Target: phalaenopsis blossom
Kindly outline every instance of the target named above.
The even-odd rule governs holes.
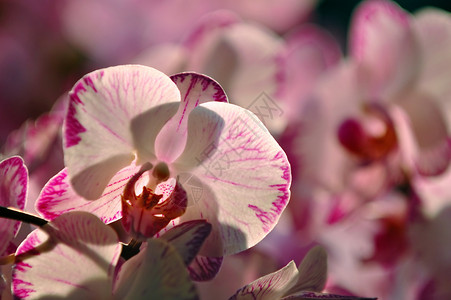
[[[43,190],[37,202],[38,209],[46,219],[50,220],[67,211],[82,210],[94,213],[107,224],[122,218],[125,229],[134,237],[140,239],[156,236],[173,226],[190,220],[205,219],[212,224],[212,230],[200,254],[217,259],[200,258],[191,271],[195,272],[204,264],[220,266],[220,257],[244,250],[256,244],[273,229],[288,202],[291,179],[290,167],[284,152],[255,115],[243,108],[227,103],[227,98],[221,87],[211,78],[195,73],[183,73],[169,77],[152,68],[134,65],[107,68],[88,74],[77,83],[70,93],[70,101],[64,128],[64,149],[66,169],[52,178]]]

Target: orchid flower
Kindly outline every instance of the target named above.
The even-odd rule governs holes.
[[[253,299],[263,300],[282,299],[327,299],[368,300],[377,298],[365,298],[349,296],[343,296],[326,293],[321,293],[325,286],[327,278],[327,252],[320,246],[316,246],[309,251],[297,269],[293,260],[280,270],[262,277],[238,290],[230,299],[238,300]]]
[[[206,219],[214,227],[200,254],[212,257],[220,257],[244,250],[258,243],[276,224],[288,201],[291,177],[289,164],[283,151],[256,116],[247,110],[227,103],[227,98],[220,86],[210,78],[196,73],[183,73],[169,77],[152,68],[134,65],[107,68],[90,73],[78,82],[70,93],[70,102],[64,128],[64,149],[66,169],[55,176],[44,188],[37,202],[38,210],[49,220],[67,211],[74,210],[85,210],[95,214],[107,223],[120,219],[125,214],[139,224],[157,224],[160,218],[172,219],[164,229],[189,220]],[[144,209],[133,200],[142,197],[147,201],[146,208],[141,212],[153,214],[137,221],[137,215],[121,209],[123,195],[127,204],[137,210]],[[142,173],[134,178],[135,190],[144,192],[137,196],[132,185],[127,183],[140,169]]]
[[[427,177],[442,174],[448,167],[451,155],[448,137],[449,133],[443,108],[446,92],[444,83],[434,86],[431,81],[425,79],[425,73],[430,74],[432,69],[439,71],[438,65],[433,63],[433,56],[446,57],[442,49],[420,45],[423,40],[417,39],[419,26],[414,26],[417,16],[411,16],[391,1],[369,0],[361,3],[354,14],[350,32],[350,58],[326,74],[317,85],[311,101],[305,107],[302,117],[302,129],[294,140],[303,164],[302,182],[310,187],[319,187],[337,197],[352,199],[347,205],[343,200],[339,205],[346,215],[365,200],[370,200],[394,185],[413,176]],[[436,25],[445,30],[444,22]],[[451,77],[444,75],[441,80],[445,81]]]
[[[86,212],[70,212],[56,218],[51,222],[33,231],[22,243],[16,251],[16,260],[13,272],[13,294],[19,299],[41,299],[47,297],[62,297],[66,299],[146,299],[150,297],[162,299],[197,299],[196,291],[185,267],[196,254],[209,232],[210,225],[204,221],[195,221],[175,227],[160,238],[147,240],[145,249],[119,266],[118,261],[122,251],[116,233],[95,216]]]

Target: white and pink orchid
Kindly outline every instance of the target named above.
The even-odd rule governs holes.
[[[227,103],[227,98],[220,86],[210,78],[196,73],[183,73],[169,77],[152,68],[134,65],[107,68],[88,74],[79,81],[70,93],[70,102],[64,128],[64,145],[65,161],[67,168],[51,179],[42,192],[37,203],[38,210],[49,220],[67,211],[74,210],[84,210],[94,213],[108,224],[122,217],[121,200],[127,181],[146,164],[150,169],[141,176],[136,184],[136,191],[141,192],[144,186],[157,194],[163,195],[160,201],[152,204],[164,208],[171,207],[174,188],[184,190],[186,213],[170,221],[167,228],[188,220],[205,219],[212,224],[213,229],[201,254],[217,257],[238,252],[255,245],[275,226],[288,201],[291,178],[290,167],[284,152],[255,115],[245,109]],[[155,218],[162,217],[160,211],[154,214]]]

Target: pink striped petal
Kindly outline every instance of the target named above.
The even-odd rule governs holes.
[[[186,222],[172,228],[165,233],[160,238],[171,243],[175,249],[176,249],[186,265],[190,264],[195,257],[198,252],[204,241],[208,236],[211,230],[211,225],[204,220],[195,220],[193,221]]]
[[[238,290],[229,300],[236,300],[253,299],[264,300],[281,299],[287,289],[288,289],[293,285],[296,280],[298,275],[298,271],[294,262],[295,261],[291,261],[283,268],[277,271],[262,277],[258,279],[246,286]]]
[[[70,93],[70,102],[64,128],[65,162],[71,178],[71,183],[78,194],[88,199],[96,199],[101,195],[106,185],[117,171],[133,161],[134,142],[130,124],[133,119],[139,115],[158,105],[180,100],[180,94],[174,83],[164,74],[149,67],[133,65],[113,67],[96,71],[84,76],[74,87]]]
[[[77,194],[70,185],[67,169],[64,169],[56,175],[45,185],[38,198],[36,204],[37,211],[47,220],[52,220],[63,214],[73,210],[90,212],[98,217],[106,224],[116,221],[122,217],[121,200],[121,195],[127,182],[140,168],[133,165],[131,165],[119,171],[110,181],[100,198],[95,201],[85,199]]]
[[[139,300],[152,299],[198,299],[197,293],[193,282],[190,280],[183,261],[174,247],[168,242],[161,239],[149,239],[147,248],[123,264],[119,273],[114,295],[116,299],[135,299]]]
[[[175,115],[171,118],[157,135],[155,143],[155,148],[156,156],[161,160],[171,164],[183,151],[186,141],[187,128],[188,120],[188,116],[194,108],[201,104],[209,101],[228,102],[227,97],[221,86],[214,80],[204,75],[193,73],[181,73],[171,76],[171,78],[177,86],[180,91],[181,97],[181,102]]]
[[[195,281],[207,281],[212,280],[216,276],[220,269],[223,261],[223,257],[208,257],[197,255],[188,267],[189,274],[191,279]]]
[[[107,299],[111,297],[113,274],[121,249],[115,232],[96,217],[86,212],[70,212],[57,218],[47,225],[32,232],[21,244],[16,253],[18,260],[13,269],[13,291],[15,296],[21,299],[43,299],[47,297],[52,298],[77,299]]]
[[[368,85],[370,90],[370,97],[386,97],[403,88],[413,80],[417,73],[419,60],[418,57],[418,52],[410,22],[410,18],[408,14],[393,2],[384,0],[370,0],[363,2],[357,9],[353,17],[352,24],[350,31],[350,44],[349,46],[352,57],[356,59],[361,65],[363,73],[362,76]]]
[[[273,229],[289,200],[291,179],[290,166],[283,151],[256,116],[249,111],[231,104],[213,102],[202,105],[192,111],[188,128],[188,141],[184,152],[173,165],[179,172],[182,185],[189,181],[199,183],[201,191],[198,198],[191,197],[187,187],[189,202],[187,212],[181,217],[181,221],[195,219],[205,219],[214,226],[212,232],[205,242],[204,255],[217,257],[242,251],[254,245]]]
[[[0,162],[0,205],[6,207],[11,207],[20,209],[24,209],[25,203],[27,197],[28,179],[28,171],[22,158],[18,156],[13,156]],[[8,219],[0,218],[0,255],[2,255],[7,249],[9,242],[13,239],[20,227],[20,222]]]

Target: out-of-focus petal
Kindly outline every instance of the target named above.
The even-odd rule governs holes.
[[[295,119],[299,118],[300,111],[303,104],[312,91],[318,79],[325,70],[338,63],[342,55],[337,41],[328,33],[318,27],[311,25],[304,25],[291,32],[285,37],[286,43],[282,56],[284,67],[283,76],[284,83],[282,93],[286,106],[284,113],[286,117]]]
[[[90,212],[98,217],[107,224],[118,220],[122,215],[121,204],[120,199],[127,181],[139,170],[139,166],[131,165],[124,168],[115,174],[98,200],[94,201],[85,199],[77,194],[70,185],[66,168],[49,180],[42,190],[36,202],[37,211],[47,220],[52,220],[66,212],[74,210]]]
[[[449,104],[449,98],[451,95],[451,55],[449,54],[451,50],[451,13],[442,10],[431,8],[427,8],[419,11],[415,16],[413,24],[418,39],[422,57],[421,71],[419,83],[420,88],[434,96],[444,104],[449,115],[451,108]]]
[[[350,44],[349,46],[352,57],[360,63],[362,68],[362,83],[367,83],[370,93],[369,97],[380,97],[384,98],[403,88],[413,80],[417,73],[419,65],[418,52],[418,48],[414,38],[409,15],[396,4],[394,2],[383,0],[371,0],[362,2],[354,14],[350,31]]]
[[[294,283],[297,279],[298,274],[298,270],[295,265],[294,261],[290,261],[284,268],[260,278],[238,290],[229,300],[237,300],[254,299],[263,300],[280,299],[285,293]]]
[[[147,248],[140,253],[138,257],[134,257],[128,261],[123,265],[121,270],[132,270],[126,265],[132,262],[133,270],[134,274],[129,273],[133,279],[120,282],[118,288],[115,293],[115,299],[175,299],[198,299],[196,288],[190,279],[184,263],[177,251],[170,243],[161,239],[149,239]]]
[[[24,209],[27,196],[28,180],[28,172],[26,167],[22,158],[17,156],[13,156],[0,162],[0,205],[6,207],[11,207],[19,209]],[[10,241],[12,240],[19,229],[20,225],[20,221],[11,220],[3,218],[0,218],[0,256],[3,255],[8,246]]]
[[[187,172],[199,181],[202,192],[198,199],[191,199],[188,205],[192,205],[180,220],[205,219],[214,226],[202,254],[217,257],[238,252],[255,245],[274,227],[289,200],[291,179],[290,166],[284,152],[257,117],[249,111],[234,105],[224,103],[210,102],[202,105],[192,111],[188,128],[188,139],[185,151],[174,164],[179,170]],[[218,125],[222,119],[223,125]]]
[[[221,86],[214,80],[204,75],[193,73],[179,73],[181,74],[172,75],[171,78],[179,89],[181,96],[181,101],[176,113],[165,125],[158,134],[155,141],[155,150],[157,158],[170,164],[182,153],[186,143],[188,117],[191,111],[200,104],[210,101],[228,102],[227,97]]]
[[[451,159],[451,144],[449,140],[446,121],[443,111],[435,99],[425,94],[417,93],[410,93],[398,102],[404,110],[409,119],[410,128],[415,139],[416,151],[413,158],[415,166],[420,174],[425,176],[436,175],[444,172],[447,168]]]
[[[70,100],[68,112],[65,122],[64,140],[65,144],[65,163],[71,178],[71,183],[77,193],[88,199],[96,199],[101,195],[106,185],[117,171],[133,161],[133,137],[130,128],[131,120],[140,114],[160,104],[180,101],[180,94],[176,86],[166,75],[152,68],[135,65],[113,67],[92,72],[78,81],[70,93]]]
[[[21,244],[16,253],[18,261],[14,266],[13,275],[13,292],[19,299],[42,299],[48,297],[71,299],[106,299],[111,297],[112,281],[115,266],[121,252],[121,248],[114,230],[108,227],[96,217],[86,212],[70,212],[57,218],[47,225],[32,232]]]
[[[377,300],[377,298],[368,298],[353,296],[347,296],[339,295],[328,293],[323,293],[307,291],[303,291],[283,298],[280,300],[304,300],[315,299],[332,300],[336,299],[340,300]]]

